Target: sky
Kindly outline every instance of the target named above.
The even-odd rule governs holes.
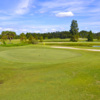
[[[44,33],[46,32],[65,31],[69,31],[70,29],[71,21],[73,20],[77,20],[79,28],[79,31],[84,30],[90,31],[91,30],[94,32],[100,32],[100,1],[98,0],[0,0],[0,33],[7,30],[10,31],[14,31],[18,34],[22,33],[22,32],[26,33],[27,32]]]

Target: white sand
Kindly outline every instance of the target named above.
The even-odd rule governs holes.
[[[52,48],[58,48],[67,49],[71,49],[82,50],[93,51],[100,52],[100,50],[96,49],[84,49],[71,47],[67,47],[57,46],[52,46]]]

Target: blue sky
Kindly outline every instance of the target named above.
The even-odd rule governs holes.
[[[17,34],[19,34],[22,32],[26,33],[27,32],[44,32],[63,31],[69,31],[71,22],[74,19],[78,21],[78,23],[80,31],[83,30],[87,30],[87,31],[91,30],[94,32],[99,32],[100,30],[100,1],[98,0],[1,0],[0,3],[0,32],[3,31],[7,30],[10,31],[16,31]]]

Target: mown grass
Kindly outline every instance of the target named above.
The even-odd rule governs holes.
[[[45,39],[42,41],[47,42],[70,42],[70,38],[62,39],[58,38],[55,38],[51,39]],[[20,43],[21,43],[20,39],[12,39],[11,43],[15,44]],[[79,38],[78,42],[87,42],[87,38]],[[92,39],[95,40],[92,42],[100,42],[100,41],[96,39]],[[11,42],[7,39],[6,42],[8,44]],[[0,40],[1,43],[3,41],[1,40]],[[28,39],[27,40],[28,42]],[[38,39],[38,41],[39,41],[39,40]]]
[[[62,39],[61,39],[57,38],[59,39],[55,38],[53,39],[44,39],[44,42],[70,42],[70,38]],[[87,42],[87,38],[79,38],[78,42]],[[95,39],[94,38],[94,42],[100,42],[99,40]]]
[[[0,96],[0,100],[56,100],[54,99],[61,100],[99,100],[100,94],[100,66],[99,68],[100,62],[100,53],[98,52],[80,51],[74,50],[56,49],[50,48],[46,46],[36,45],[38,46],[32,45],[25,45],[27,46],[11,47],[0,47]]]
[[[65,42],[67,43],[61,42],[46,42],[46,45],[54,45],[67,46],[91,46],[89,47],[94,46],[100,46],[100,42]]]
[[[42,41],[47,42],[69,42],[71,40],[69,39],[61,39],[57,38],[59,39],[45,39]]]

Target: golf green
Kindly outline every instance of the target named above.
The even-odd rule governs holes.
[[[19,62],[26,63],[52,63],[66,61],[66,59],[71,59],[69,58],[80,56],[80,54],[64,50],[61,50],[57,49],[59,50],[54,49],[40,48],[36,48],[38,49],[34,48],[29,49],[27,48],[22,48],[24,49],[7,50],[0,52],[0,57],[9,61]]]

